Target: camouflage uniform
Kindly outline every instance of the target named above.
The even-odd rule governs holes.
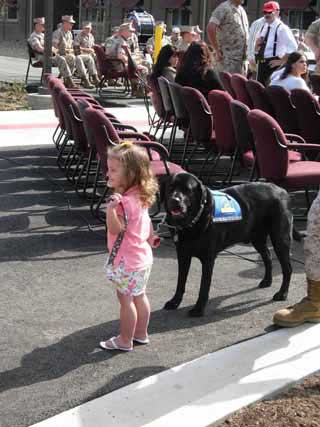
[[[305,239],[304,245],[305,259],[305,264],[306,274],[308,278],[312,280],[319,281],[320,279],[320,264],[319,260],[320,256],[320,190],[318,194],[312,204],[308,214],[307,229],[307,235]]]
[[[86,78],[86,69],[87,67],[90,76],[97,75],[97,72],[94,60],[90,54],[82,54],[75,56],[74,54],[66,53],[66,49],[73,49],[73,39],[71,31],[64,32],[62,27],[54,32],[52,42],[54,47],[58,49],[59,56],[64,56],[71,70],[73,70],[75,66],[78,75],[82,78]]]
[[[170,44],[175,48],[177,48],[182,39],[182,37],[180,36],[176,39],[174,39],[171,35],[170,37]]]
[[[183,40],[183,38],[181,38],[179,42],[176,46],[177,51],[180,52],[185,52],[189,47],[191,43],[189,43]]]
[[[212,13],[210,20],[212,22],[218,26],[217,37],[218,43],[223,55],[223,58],[219,65],[220,70],[226,71],[232,73],[243,73],[245,68],[245,63],[247,55],[248,37],[248,19],[245,11],[242,6],[236,6],[229,0],[227,0],[219,5]]]
[[[148,48],[152,50],[153,53],[155,41],[155,37],[153,36],[147,40],[146,46],[147,50]],[[171,40],[169,36],[163,35],[162,40],[161,48],[169,44],[171,44]]]
[[[320,48],[320,19],[318,19],[312,23],[309,27],[305,35],[305,37],[309,37],[313,39],[315,44],[317,48]],[[315,72],[318,74],[320,74],[320,58],[319,58],[316,64]]]
[[[80,47],[93,49],[94,43],[95,45],[95,40],[93,34],[91,33],[86,33],[82,31],[75,37],[73,44],[74,46],[78,46]]]
[[[37,59],[43,61],[43,52],[39,52],[44,48],[44,33],[38,33],[34,31],[29,37],[28,42],[34,51]],[[68,64],[65,58],[58,55],[52,56],[52,65],[58,67],[60,73],[63,78],[71,77],[72,73]]]

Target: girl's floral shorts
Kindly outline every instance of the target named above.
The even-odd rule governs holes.
[[[146,269],[138,271],[131,271],[127,272],[124,267],[124,262],[120,261],[119,265],[115,267],[106,263],[105,268],[106,273],[109,280],[116,285],[116,289],[122,294],[129,296],[136,296],[140,295],[144,293],[148,282],[151,270],[151,266],[147,267]]]

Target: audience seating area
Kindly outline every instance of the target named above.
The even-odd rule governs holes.
[[[131,126],[122,123],[90,95],[80,90],[67,90],[58,78],[48,75],[44,75],[53,100],[54,108],[59,124],[53,135],[53,140],[58,150],[57,159],[58,164],[79,195],[88,199],[92,213],[103,219],[102,205],[108,195],[107,178],[107,148],[119,143],[122,139],[129,139],[142,146],[148,151],[154,173],[162,184],[169,174],[184,171],[194,173],[212,188],[220,188],[240,182],[260,179],[278,184],[290,191],[306,192],[307,209],[310,205],[309,191],[317,189],[320,183],[319,143],[320,117],[320,105],[315,97],[303,90],[295,90],[291,93],[278,86],[266,88],[255,81],[251,81],[239,75],[224,75],[222,80],[226,87],[226,91],[212,90],[207,99],[197,89],[170,82],[161,76],[157,81],[149,81],[146,87],[146,98],[150,128],[149,133],[141,133]],[[160,209],[160,196],[153,212],[158,213]]]

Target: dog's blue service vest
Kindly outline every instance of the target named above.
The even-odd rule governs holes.
[[[242,218],[242,213],[241,208],[238,202],[232,197],[230,195],[223,192],[210,190],[211,195],[214,201],[214,209],[212,213],[212,222],[227,222],[240,221]]]

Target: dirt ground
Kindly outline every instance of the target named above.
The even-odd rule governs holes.
[[[0,111],[8,111],[29,109],[28,101],[27,97],[27,93],[23,84],[19,83],[8,84],[0,82]]]
[[[296,385],[287,391],[271,399],[262,401],[242,409],[224,421],[219,427],[313,427],[320,427],[320,372],[315,375],[308,377],[300,384]]]

